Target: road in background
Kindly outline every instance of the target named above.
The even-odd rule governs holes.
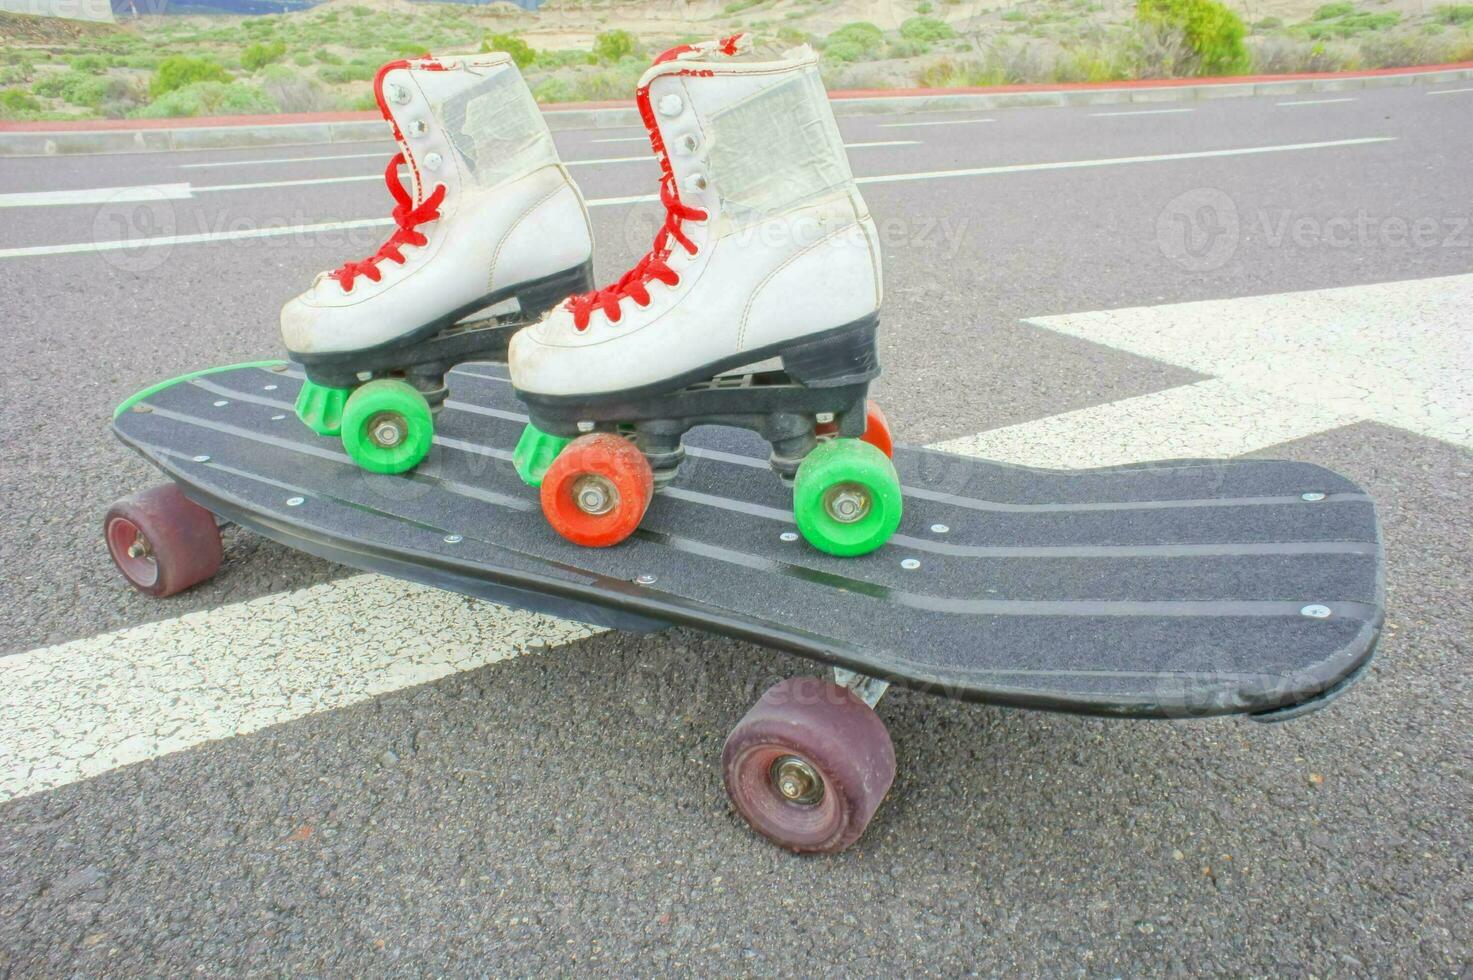
[[[227,534],[227,567],[214,582],[162,604],[131,594],[108,564],[96,525],[110,500],[157,480],[106,433],[112,406],[141,386],[197,367],[274,355],[276,309],[317,271],[373,252],[386,234],[385,144],[12,160],[0,175],[0,272],[14,347],[0,384],[6,445],[2,660],[12,697],[0,733],[0,902],[0,964],[24,972],[266,965],[296,972],[535,970],[1130,972],[1167,969],[1455,972],[1469,960],[1467,594],[1473,241],[1472,96],[1408,86],[1322,100],[1241,98],[1146,114],[1090,107],[845,118],[840,124],[885,244],[884,366],[876,392],[900,437],[1043,465],[1082,465],[1156,456],[1270,451],[1339,468],[1377,496],[1388,540],[1390,628],[1370,676],[1329,710],[1282,727],[1230,722],[1136,724],[1003,711],[895,691],[880,705],[901,759],[897,784],[861,846],[837,859],[799,860],[760,843],[728,809],[716,765],[725,733],[771,680],[813,668],[790,657],[685,630],[644,637],[590,631],[349,572],[242,533]],[[662,216],[651,196],[657,174],[637,131],[559,132],[557,142],[593,207],[600,280],[612,279],[644,252]]]

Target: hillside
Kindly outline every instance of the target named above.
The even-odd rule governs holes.
[[[1054,81],[1069,82],[1216,74],[1331,71],[1473,60],[1473,4],[1426,5],[1418,0],[1226,0],[1237,15],[1212,15],[1224,34],[1204,41],[1188,29],[1198,11],[1217,9],[1212,0],[1140,0],[1150,15],[1140,16],[1135,0],[550,0],[534,13],[505,2],[477,6],[397,0],[329,0],[309,9],[265,16],[186,14],[125,19],[115,27],[10,15],[0,16],[0,118],[85,118],[103,116],[179,116],[372,108],[369,83],[379,65],[398,56],[497,49],[513,52],[541,102],[627,99],[650,54],[682,40],[749,30],[769,52],[807,41],[822,51],[826,81],[838,88],[942,87]]]

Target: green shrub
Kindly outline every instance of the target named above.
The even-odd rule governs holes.
[[[543,80],[534,87],[533,94],[538,103],[552,103],[573,101],[576,96],[572,85],[563,78],[552,77]]]
[[[309,67],[313,62],[312,56],[304,52],[299,52],[293,56],[292,62],[299,67]]]
[[[906,58],[915,57],[929,53],[930,45],[920,42],[901,39],[887,43],[885,50],[885,58]]]
[[[331,110],[337,107],[339,100],[325,88],[318,79],[297,72],[283,65],[269,65],[262,71],[260,86],[262,92],[283,112],[318,112]]]
[[[1254,31],[1264,31],[1277,29],[1283,26],[1283,22],[1281,18],[1274,16],[1268,16],[1260,19],[1252,25]]]
[[[106,71],[108,63],[102,56],[89,54],[76,58],[70,62],[70,67],[75,71],[93,74],[100,74]]]
[[[255,42],[246,47],[241,56],[242,67],[249,71],[257,71],[268,65],[280,60],[285,54],[286,46],[284,42],[278,40],[270,42]]]
[[[826,47],[835,43],[848,43],[857,45],[864,57],[872,56],[878,52],[883,41],[883,33],[879,27],[870,22],[852,22],[839,27],[826,38]]]
[[[947,23],[938,19],[922,16],[914,16],[903,21],[900,26],[900,36],[906,40],[924,44],[954,38],[957,34]]]
[[[341,84],[358,82],[371,81],[377,73],[377,68],[366,62],[355,62],[340,66],[328,66],[320,69],[318,75],[321,80],[330,84]]]
[[[481,49],[483,53],[497,51],[509,54],[519,69],[528,67],[536,61],[537,57],[536,53],[526,41],[514,34],[491,34],[483,43]]]
[[[823,52],[823,58],[839,62],[850,63],[864,60],[867,53],[857,42],[841,40],[831,42],[825,45]]]
[[[162,60],[155,71],[149,86],[149,95],[156,100],[168,93],[194,84],[207,82],[228,83],[231,76],[217,63],[210,60],[179,55],[172,55]]]
[[[344,59],[340,56],[324,48],[319,48],[312,55],[319,64],[330,65],[339,65],[343,64]]]
[[[1434,14],[1442,23],[1457,25],[1473,24],[1473,4],[1457,4],[1440,6],[1434,9]]]
[[[929,0],[921,0],[921,2],[917,4],[915,9],[918,14],[925,14],[930,13],[933,7]]]
[[[191,84],[170,91],[133,113],[134,117],[149,118],[212,116],[217,115],[269,114],[277,112],[276,104],[257,87],[235,82],[205,81]]]
[[[42,105],[36,98],[23,88],[13,88],[0,89],[0,118],[16,119],[40,110]]]
[[[596,62],[603,64],[611,64],[633,55],[639,50],[636,37],[631,33],[623,29],[597,33],[592,48],[592,55]]]
[[[1137,0],[1137,17],[1144,24],[1181,31],[1196,60],[1195,73],[1201,75],[1228,75],[1245,73],[1252,62],[1244,40],[1247,30],[1241,19],[1233,12],[1215,0]]]
[[[1355,12],[1354,4],[1345,0],[1322,5],[1315,10],[1312,16],[1313,20],[1321,21],[1333,19],[1345,16]]]

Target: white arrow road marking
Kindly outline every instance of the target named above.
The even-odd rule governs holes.
[[[1046,467],[1077,468],[1117,465],[1148,460],[1236,456],[1355,422],[1357,418],[1282,399],[1280,395],[1217,379],[1212,379],[989,431],[942,443],[937,447],[953,452]]]
[[[1229,395],[1223,406],[1232,424],[1262,424],[1292,429],[1300,413],[1351,420],[1372,420],[1470,448],[1473,443],[1473,274],[1290,293],[1095,312],[1029,320],[1034,325],[1166,362],[1218,378],[1241,393],[1241,409],[1233,410]],[[1126,402],[1116,402],[1115,428],[1122,434],[1138,429]],[[1281,418],[1247,419],[1255,402]]]
[[[172,183],[121,187],[12,193],[0,194],[0,208],[70,205],[131,203],[191,198],[191,186],[186,183]]]
[[[1358,146],[1394,141],[1397,137],[1369,137],[1333,141],[1085,160],[995,166],[871,176],[856,178],[857,183],[867,185],[943,179],[1179,161]],[[355,221],[271,227],[184,235],[0,249],[0,259],[178,245],[290,235],[303,235],[354,228],[393,224],[388,218]],[[346,178],[325,178],[260,184],[219,185],[192,189],[196,193],[218,190],[238,190],[263,187],[340,182]],[[657,194],[589,200],[589,207],[639,203],[656,200]],[[382,179],[380,174],[345,179],[358,180]],[[898,141],[873,145],[901,145]]]

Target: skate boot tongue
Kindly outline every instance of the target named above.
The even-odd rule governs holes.
[[[349,262],[330,274],[331,278],[337,279],[345,291],[351,291],[355,277],[363,276],[377,283],[383,277],[377,263],[387,259],[402,264],[405,260],[400,248],[407,246],[423,246],[429,240],[417,230],[417,226],[440,218],[438,208],[447,190],[442,183],[417,206],[403,187],[398,176],[398,168],[406,163],[402,150],[390,162],[385,173],[386,183],[396,202],[392,215],[398,228],[374,255],[357,262]]]
[[[703,221],[709,215],[703,210],[688,206],[681,202],[666,150],[650,102],[649,87],[646,83],[637,90],[636,99],[641,118],[647,128],[653,149],[661,170],[660,199],[667,212],[666,218],[649,251],[638,263],[612,284],[601,289],[570,298],[566,306],[573,316],[575,330],[587,329],[593,309],[601,309],[612,324],[621,320],[620,302],[627,297],[644,307],[650,300],[646,284],[656,279],[670,286],[678,284],[680,276],[665,263],[671,252],[671,239],[678,243],[692,256],[698,248],[682,230],[683,221]],[[652,64],[656,66],[678,59],[718,56],[734,57],[750,49],[750,35],[738,34],[717,40],[676,46],[660,54]]]

